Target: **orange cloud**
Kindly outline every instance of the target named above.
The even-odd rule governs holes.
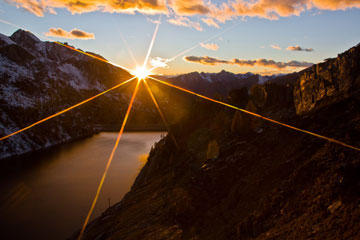
[[[84,40],[91,39],[95,39],[95,37],[93,33],[88,33],[84,31],[77,29],[73,29],[70,31],[69,32],[61,28],[51,28],[50,27],[49,32],[45,33],[46,36],[58,37],[62,38],[73,39],[80,39]]]
[[[21,7],[30,12],[40,17],[44,16],[45,12],[56,14],[56,8],[65,8],[73,14],[78,14],[95,11],[112,12],[128,13],[132,14],[136,11],[141,13],[150,14],[167,13],[167,9],[166,7],[165,0],[126,0],[122,1],[114,0],[94,0],[90,1],[82,0],[48,0],[44,1],[32,0],[8,0],[8,2],[12,3],[18,7]]]
[[[310,52],[315,50],[311,48],[303,48],[298,45],[294,46],[289,46],[287,49],[287,50],[292,51],[303,51]]]
[[[42,16],[46,13],[56,14],[56,10],[60,8],[64,8],[74,14],[78,14],[95,11],[127,13],[131,14],[138,12],[145,14],[158,14],[160,13],[174,15],[169,22],[179,25],[185,26],[189,26],[189,21],[180,17],[199,15],[206,18],[200,19],[209,26],[218,27],[218,22],[223,23],[231,19],[239,17],[256,17],[270,19],[277,19],[281,17],[287,17],[300,14],[311,9],[316,8],[320,10],[343,10],[354,7],[360,8],[360,0],[226,0],[220,5],[217,0],[93,0],[89,1],[85,0],[7,0],[7,1],[32,13],[38,16]],[[198,22],[194,28],[198,29],[202,28]]]
[[[354,7],[360,8],[360,0],[263,0],[251,1],[237,0],[231,4],[235,11],[235,15],[242,16],[257,17],[271,19],[277,19],[280,17],[287,17],[293,15],[298,15],[303,12],[312,8],[316,8],[322,10],[343,10]]]
[[[202,0],[170,0],[169,2],[169,6],[179,15],[197,15],[195,14],[201,15],[205,15],[209,13],[210,11],[209,6],[206,6],[205,2]]]
[[[294,61],[284,62],[277,62],[273,60],[269,59],[246,60],[238,59],[232,59],[231,61],[219,59],[207,56],[200,57],[194,56],[185,56],[183,59],[188,62],[199,63],[199,64],[215,66],[216,65],[226,64],[231,65],[235,65],[251,67],[256,67],[254,66],[273,68],[280,69],[284,69],[288,67],[293,68],[304,68],[309,67],[313,65],[313,63],[305,62]]]
[[[281,50],[281,47],[278,45],[270,45],[270,47],[277,50]]]
[[[312,0],[312,5],[317,8],[324,10],[345,10],[348,8],[357,7],[355,8],[360,8],[360,1],[358,0]]]
[[[206,49],[215,51],[219,49],[219,46],[217,44],[213,43],[200,43],[200,46]]]

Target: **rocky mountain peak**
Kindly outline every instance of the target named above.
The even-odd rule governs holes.
[[[30,32],[25,30],[19,29],[10,36],[10,40],[11,39],[21,45],[23,45],[23,44],[27,46],[36,44],[37,43],[38,43],[42,41],[34,35],[34,34]]]
[[[225,70],[223,70],[217,75],[221,76],[225,76],[234,75],[234,74],[229,72]]]

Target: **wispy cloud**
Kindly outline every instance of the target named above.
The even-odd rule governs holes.
[[[154,58],[152,58],[150,59],[150,63],[153,67],[160,68],[158,67],[165,68],[169,68],[169,66],[165,63],[170,61],[168,60],[170,59],[165,59],[158,57]]]
[[[46,36],[58,37],[62,38],[73,39],[80,39],[84,40],[91,39],[95,39],[95,35],[92,33],[88,33],[82,30],[77,29],[73,29],[70,31],[69,32],[61,28],[51,28],[50,27],[49,32],[45,33]]]
[[[156,24],[161,23],[159,19],[146,18],[147,20],[148,21],[154,24]]]
[[[315,50],[312,48],[303,48],[298,45],[294,46],[290,46],[286,49],[289,51],[302,51],[311,52]]]
[[[278,45],[270,45],[270,47],[277,50],[281,50],[282,48]]]
[[[171,18],[167,20],[170,23],[178,26],[182,26],[186,27],[193,28],[199,31],[203,31],[203,29],[200,24],[201,23],[191,21],[188,17],[178,16],[173,17],[175,18]]]
[[[219,46],[217,44],[213,43],[200,43],[200,46],[206,49],[215,51],[219,49]]]
[[[221,27],[217,24],[219,23],[216,23],[214,19],[210,18],[203,18],[201,19],[206,25],[216,27],[214,28],[218,28]]]
[[[220,59],[207,56],[198,57],[196,56],[185,56],[183,59],[188,62],[199,63],[199,64],[215,66],[216,65],[226,64],[231,65],[235,65],[251,67],[259,66],[260,67],[266,67],[280,69],[284,69],[288,67],[295,68],[302,68],[309,67],[313,65],[313,63],[307,62],[294,61],[284,62],[277,62],[273,60],[269,59],[246,60],[239,59],[225,60]]]
[[[231,64],[231,62],[226,60],[223,60],[207,56],[200,57],[194,56],[185,56],[183,59],[188,62],[201,63],[199,64],[208,65],[214,65],[227,64]]]

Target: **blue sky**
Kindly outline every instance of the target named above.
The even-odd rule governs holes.
[[[217,34],[219,35],[207,42],[217,46],[218,50],[210,50],[200,46],[169,63],[169,68],[158,68],[156,73],[169,74],[175,74],[196,71],[217,72],[223,69],[237,73],[249,72],[273,73],[297,71],[303,69],[290,67],[284,68],[269,67],[257,64],[233,64],[232,59],[250,60],[263,59],[286,63],[294,60],[299,62],[318,63],[329,57],[333,57],[360,42],[360,9],[355,7],[343,10],[329,9],[323,6],[319,8],[314,7],[303,11],[297,16],[293,14],[286,16],[280,12],[278,19],[272,20],[265,16],[250,17],[248,13],[232,16],[223,23],[215,17],[211,18],[218,22],[219,28],[206,25],[201,19],[208,18],[208,14],[182,14],[180,10],[174,14],[162,14],[161,22],[151,55],[152,58],[159,57],[163,59],[168,59],[189,48]],[[0,2],[0,19],[19,25],[41,37],[52,28],[59,28],[69,31],[76,28],[88,33],[93,33],[95,38],[86,40],[49,37],[54,40],[66,42],[78,48],[100,54],[109,60],[123,66],[133,68],[134,64],[121,37],[121,33],[125,37],[131,50],[139,64],[143,62],[156,25],[149,20],[159,20],[159,14],[151,15],[137,12],[130,14],[120,12],[112,13],[99,10],[73,14],[66,8],[55,8],[56,14],[44,11],[43,16],[38,16],[29,10],[20,0],[16,3],[6,2]],[[168,21],[177,17],[183,17],[191,20],[190,26],[180,26],[172,24]],[[0,22],[0,32],[6,35],[10,35],[18,28]],[[216,62],[184,61],[184,56],[195,56],[200,59],[206,56],[216,60]],[[290,51],[285,49],[297,45],[303,49],[310,48],[314,51]],[[200,25],[203,31],[193,28],[194,24]],[[226,63],[221,63],[217,60],[226,61]],[[218,34],[227,29],[223,34]],[[360,4],[355,0],[354,4]]]

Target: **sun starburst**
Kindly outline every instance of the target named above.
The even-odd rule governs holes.
[[[146,79],[148,76],[152,74],[150,70],[145,67],[137,67],[136,69],[131,72],[131,73],[135,76],[140,80]]]

